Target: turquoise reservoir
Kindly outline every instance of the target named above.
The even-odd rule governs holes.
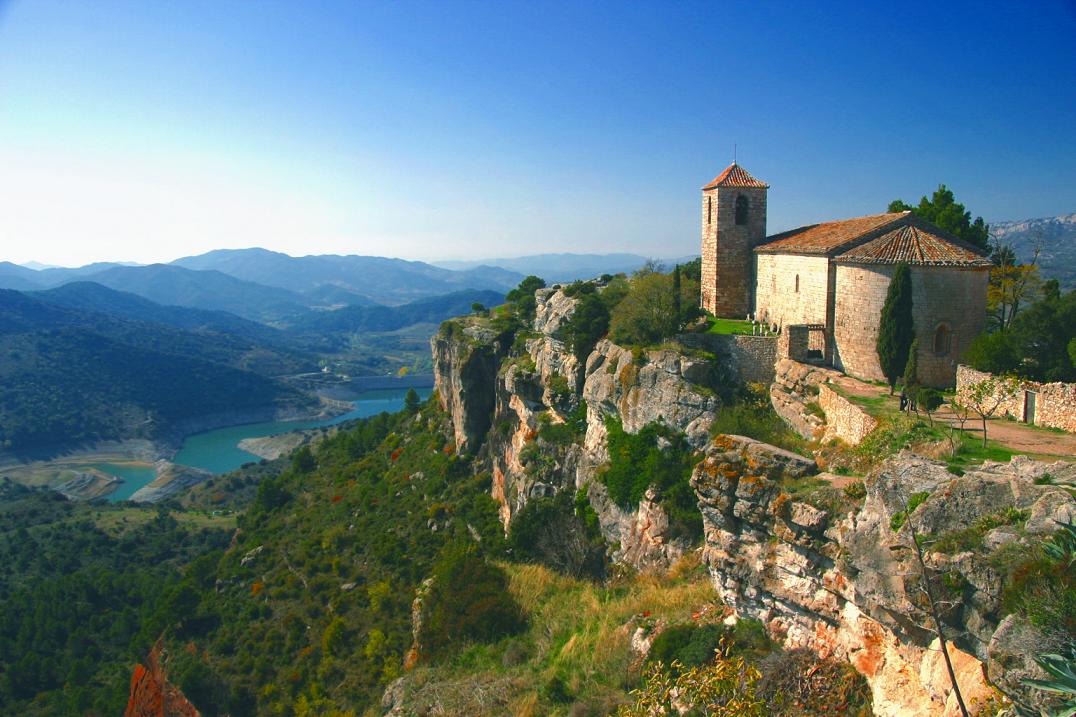
[[[217,429],[188,436],[172,461],[178,464],[199,468],[218,474],[234,470],[248,462],[261,460],[258,457],[238,448],[238,442],[246,438],[264,437],[297,430],[329,426],[353,419],[373,416],[383,412],[395,412],[402,409],[406,390],[401,389],[367,391],[353,402],[354,408],[347,413],[330,419],[306,421],[281,421],[246,424]],[[431,388],[415,389],[423,400],[431,394]],[[120,490],[126,490],[126,483]]]

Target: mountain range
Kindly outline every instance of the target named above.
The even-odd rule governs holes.
[[[1063,289],[1076,288],[1076,213],[1059,216],[1008,222],[997,222],[990,225],[991,233],[1003,243],[1012,246],[1019,260],[1026,263],[1033,259],[1036,248],[1040,250],[1037,261],[1044,278],[1058,280]]]

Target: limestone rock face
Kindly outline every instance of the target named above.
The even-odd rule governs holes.
[[[599,342],[587,360],[582,396],[588,405],[588,422],[596,423],[611,415],[620,418],[626,432],[635,433],[651,422],[659,421],[686,434],[690,443],[697,448],[708,440],[708,427],[715,417],[718,405],[717,399],[704,386],[716,370],[708,362],[691,358],[673,350],[648,351],[638,359],[629,351],[607,340]]]
[[[636,432],[652,421],[662,421],[672,429],[684,432],[693,446],[701,446],[708,440],[707,429],[716,415],[718,401],[707,386],[723,379],[714,365],[672,350],[652,351],[636,354],[603,340],[582,363],[561,340],[561,331],[578,303],[561,290],[543,289],[536,292],[536,317],[531,330],[513,339],[498,335],[475,319],[454,320],[455,329],[442,331],[432,340],[437,388],[443,408],[451,415],[457,450],[475,452],[481,444],[492,476],[492,494],[501,507],[501,517],[506,529],[512,518],[528,501],[566,490],[586,489],[606,539],[616,546],[614,557],[643,570],[662,570],[681,556],[688,545],[667,537],[668,518],[655,496],[642,501],[635,510],[626,510],[610,501],[597,475],[607,459],[605,417],[619,418],[627,432]],[[586,413],[585,433],[569,443],[552,444],[542,437],[542,423],[561,424],[577,416],[581,407]]]
[[[443,409],[451,415],[457,451],[461,453],[476,452],[491,427],[495,399],[493,379],[497,374],[501,358],[506,354],[510,337],[502,336],[492,329],[469,319],[455,319],[445,323],[444,327],[431,340],[436,389]]]
[[[816,400],[820,385],[840,376],[838,372],[826,368],[809,365],[786,359],[781,359],[775,365],[775,379],[770,388],[770,399],[775,411],[798,433],[805,439],[821,438],[826,428],[824,420],[807,409],[807,403]]]
[[[1076,501],[1067,492],[1034,483],[1034,477],[1071,470],[1062,464],[1049,466],[1018,458],[1007,464],[992,463],[957,478],[941,464],[906,452],[893,457],[867,478],[864,505],[844,516],[834,516],[808,498],[794,498],[785,491],[813,468],[805,459],[796,460],[747,439],[721,435],[708,446],[692,477],[704,522],[705,540],[704,557],[721,598],[741,616],[759,619],[789,647],[802,647],[848,659],[870,682],[876,715],[954,715],[959,713],[937,647],[921,589],[921,573],[911,547],[911,530],[936,534],[968,527],[985,515],[1011,515],[1010,508],[1058,516],[1076,508]],[[949,636],[960,636],[950,648],[966,703],[989,695],[983,663],[999,675],[1009,667],[1027,671],[1035,666],[1022,659],[1019,646],[1027,641],[1026,633],[1000,619],[1002,582],[985,555],[969,552],[950,554],[930,552],[929,543],[925,553],[934,591],[954,600],[941,614]],[[929,494],[896,532],[891,525],[894,514],[906,510],[909,495],[921,492]],[[994,545],[1023,540],[1014,530],[1010,538]],[[961,595],[945,595],[947,585]],[[1022,690],[1017,679],[1008,686]]]

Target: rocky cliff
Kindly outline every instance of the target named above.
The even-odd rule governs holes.
[[[708,427],[721,409],[720,389],[734,379],[718,362],[673,349],[630,350],[603,339],[582,361],[561,342],[562,328],[575,309],[576,301],[559,290],[539,290],[534,326],[507,337],[488,316],[456,319],[432,341],[441,403],[452,417],[458,451],[475,451],[492,476],[492,489],[506,527],[529,500],[567,490],[585,492],[616,559],[643,571],[663,570],[693,546],[671,535],[660,495],[650,490],[634,508],[615,504],[600,477],[608,461],[607,418],[617,421],[631,434],[656,421],[684,434],[698,461],[691,478],[705,529],[704,555],[718,594],[737,616],[758,619],[789,648],[804,647],[848,660],[868,679],[878,715],[947,715],[959,713],[923,595],[924,578],[938,597],[954,665],[966,702],[981,704],[995,694],[990,682],[1012,694],[1028,696],[1020,680],[1039,673],[1030,656],[1052,646],[1050,637],[1003,608],[1004,563],[1076,515],[1072,492],[1055,484],[1076,484],[1076,468],[1068,464],[1048,465],[1020,457],[1007,464],[990,463],[959,477],[941,464],[907,452],[892,457],[851,492],[829,482],[837,476],[819,475],[813,460],[740,436],[709,437]],[[777,412],[804,437],[819,439],[826,433],[825,419],[809,406],[818,398],[819,385],[838,377],[834,372],[786,361],[778,363],[770,398]],[[914,555],[912,529],[948,547],[925,547],[926,576]],[[569,441],[548,439],[549,426],[571,427],[576,433]]]
[[[898,454],[866,478],[863,502],[842,500],[843,491],[816,485],[804,494],[802,478],[813,468],[808,461],[749,439],[723,435],[708,446],[692,477],[705,524],[705,558],[722,599],[742,617],[759,618],[787,647],[805,647],[849,660],[870,682],[877,715],[959,715],[924,598],[924,576],[914,554],[911,530],[929,537],[968,536],[981,529],[981,546],[974,549],[923,541],[930,586],[942,608],[943,625],[956,644],[949,647],[965,702],[985,702],[992,694],[986,678],[1013,694],[1021,694],[1020,679],[1037,671],[1026,648],[1034,643],[1036,655],[1049,645],[1050,637],[1014,617],[1003,618],[1000,562],[1007,553],[1055,531],[1056,521],[1069,522],[1076,513],[1076,502],[1066,490],[1042,483],[1043,476],[1070,482],[1076,479],[1076,467],[1069,464],[1046,465],[1020,457],[1007,464],[990,463],[959,478],[948,472],[944,465],[909,453]]]
[[[534,325],[510,338],[487,317],[468,317],[449,321],[432,341],[436,382],[441,404],[452,417],[458,451],[473,451],[484,444],[483,456],[493,477],[493,496],[500,504],[504,525],[532,498],[548,496],[562,490],[585,490],[599,518],[603,535],[616,548],[614,557],[645,571],[665,568],[685,551],[687,544],[667,537],[668,518],[653,492],[633,509],[614,504],[597,475],[607,461],[606,418],[620,421],[630,434],[655,421],[685,434],[692,445],[699,448],[708,441],[707,430],[719,406],[713,387],[725,379],[720,365],[673,350],[632,351],[602,339],[582,362],[561,340],[561,330],[576,308],[576,300],[557,289],[538,290]],[[564,445],[542,439],[542,424],[560,425],[573,420],[581,423],[578,439]]]

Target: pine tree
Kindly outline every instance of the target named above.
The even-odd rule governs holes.
[[[421,403],[420,397],[414,388],[410,388],[405,395],[404,402],[404,408],[407,412],[412,414],[417,413],[420,407]]]
[[[882,371],[889,383],[891,395],[898,379],[907,365],[910,348],[914,338],[913,304],[910,270],[907,265],[902,263],[897,266],[889,285],[886,299],[881,312],[878,337],[876,347]]]

